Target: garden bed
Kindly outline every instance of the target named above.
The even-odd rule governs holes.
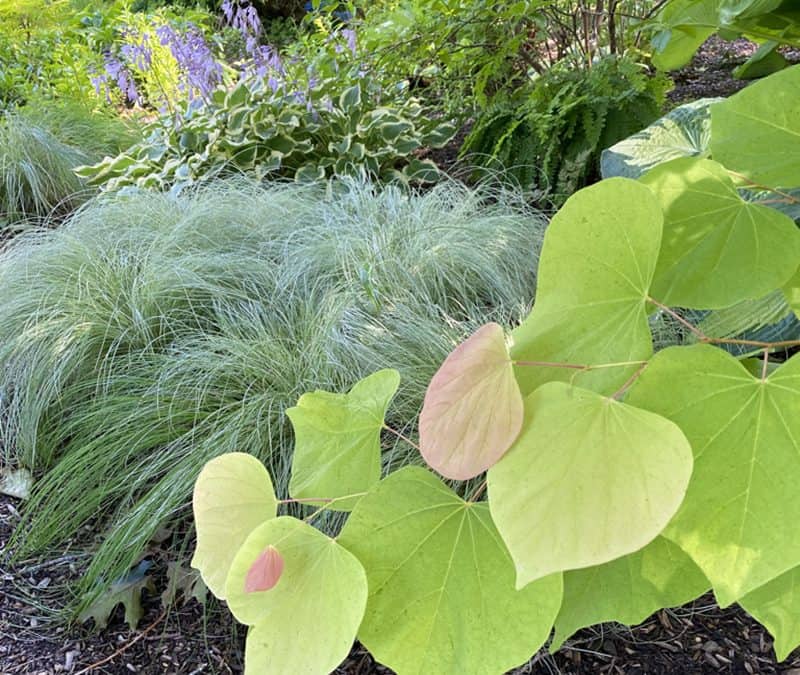
[[[82,555],[66,553],[47,561],[26,561],[15,567],[0,566],[0,675],[48,675],[59,673],[106,675],[124,675],[128,673],[181,675],[242,672],[243,627],[236,628],[228,612],[218,606],[203,607],[195,599],[164,613],[158,596],[143,596],[144,614],[137,631],[131,631],[125,623],[121,605],[113,614],[105,632],[91,632],[90,626],[70,629],[56,625],[42,606],[53,607],[58,595],[52,590],[81,574]],[[775,663],[771,640],[765,629],[736,606],[721,611],[708,595],[678,609],[662,610],[634,629],[609,624],[581,631],[553,656],[543,650],[514,674],[538,674],[587,675],[599,673],[634,675],[678,673],[685,674],[717,673],[736,675],[800,675],[800,650],[782,664]],[[356,644],[348,660],[335,672],[341,675],[369,675],[391,673],[376,663],[365,650]],[[16,519],[19,502],[0,495],[0,553],[4,548]]]

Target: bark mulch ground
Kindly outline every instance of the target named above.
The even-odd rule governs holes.
[[[4,559],[12,530],[19,519],[20,502],[0,494],[0,675],[127,675],[131,673],[175,675],[226,674],[242,673],[244,629],[236,626],[223,607],[206,605],[191,600],[166,611],[162,607],[159,594],[143,595],[144,614],[136,631],[125,623],[122,605],[114,611],[105,630],[97,632],[86,626],[64,627],[50,613],[62,602],[64,587],[79,576],[87,558],[76,551],[41,561],[23,561],[12,566]],[[738,675],[771,674],[800,675],[800,650],[782,664],[776,663],[769,634],[737,606],[721,611],[708,595],[682,608],[661,611],[634,629],[609,624],[581,631],[553,656],[543,650],[524,666],[515,670],[513,675],[574,675],[725,674]],[[357,644],[344,664],[336,671],[337,675],[390,675],[391,671],[375,663],[367,652]],[[163,582],[163,566],[156,557],[153,571],[157,580]]]

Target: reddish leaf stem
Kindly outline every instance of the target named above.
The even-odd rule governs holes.
[[[731,338],[717,338],[708,336],[704,332],[681,316],[668,306],[648,296],[647,300],[666,313],[692,332],[697,338],[699,342],[709,344],[724,344],[746,346],[765,349],[771,349],[783,347],[787,347],[800,346],[800,340],[787,340],[771,342]]]
[[[779,195],[789,202],[796,204],[800,203],[800,200],[792,195],[781,190],[760,184],[753,181],[745,175],[728,169],[725,170],[731,175],[742,180],[746,181],[749,187],[757,188],[766,191]]]
[[[621,395],[625,393],[630,386],[634,383],[647,367],[650,362],[648,361],[642,364],[621,387],[617,391],[612,394],[610,398],[618,400]]]

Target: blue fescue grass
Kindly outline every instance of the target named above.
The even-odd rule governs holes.
[[[528,313],[535,290],[535,270],[546,221],[516,193],[446,183],[420,195],[354,181],[328,189],[290,184],[267,187],[230,181],[176,197],[148,193],[97,200],[81,208],[58,230],[23,234],[0,258],[0,442],[6,463],[31,467],[38,478],[15,543],[20,555],[35,553],[77,535],[88,522],[96,528],[96,552],[76,590],[79,610],[138,559],[159,527],[187,521],[193,482],[206,460],[232,450],[250,452],[268,463],[279,491],[286,492],[293,440],[283,412],[305,391],[318,388],[343,391],[376,368],[396,367],[404,379],[388,420],[411,435],[427,383],[446,354],[477,326],[491,319],[510,326]],[[416,451],[393,438],[384,459],[394,465],[416,461]]]

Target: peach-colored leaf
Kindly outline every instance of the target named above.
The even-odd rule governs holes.
[[[248,570],[245,580],[245,592],[250,593],[258,591],[266,591],[272,589],[278,582],[284,569],[284,561],[279,551],[274,546],[269,545],[262,552]]]
[[[520,432],[523,420],[523,400],[515,378],[502,327],[495,323],[489,323],[479,329],[448,356],[429,384],[419,420],[420,450],[428,465],[447,478],[465,480],[478,475],[496,463],[513,443]]]

